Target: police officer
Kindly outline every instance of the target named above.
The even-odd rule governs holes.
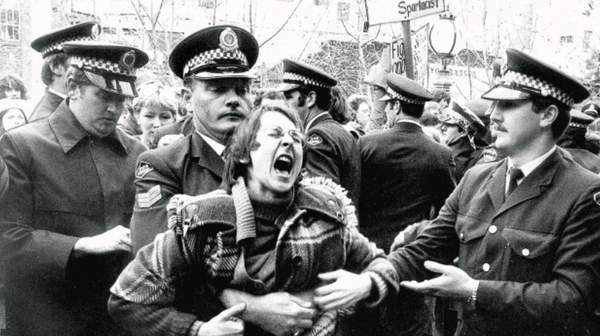
[[[452,149],[453,157],[456,167],[456,180],[460,181],[466,170],[473,165],[472,160],[477,160],[472,155],[476,149],[482,149],[486,146],[479,142],[476,135],[485,133],[485,125],[477,116],[477,115],[468,108],[452,101],[450,105],[440,113],[439,119],[442,123],[441,130],[443,141]]]
[[[166,147],[160,147],[146,152],[138,158],[135,183],[136,189],[136,201],[131,224],[133,248],[134,253],[145,245],[152,242],[157,234],[167,230],[167,214],[165,206],[174,194],[200,195],[217,189],[221,183],[224,166],[224,162],[221,156],[227,142],[233,131],[250,112],[252,104],[250,93],[250,86],[252,75],[249,71],[256,62],[258,55],[258,43],[250,33],[240,28],[232,26],[213,26],[194,33],[182,40],[173,50],[169,58],[169,64],[173,73],[184,80],[184,85],[191,90],[190,104],[193,115],[194,132]]]
[[[462,302],[458,335],[595,335],[600,333],[594,322],[600,284],[600,227],[600,178],[562,155],[554,143],[568,125],[570,106],[585,99],[590,94],[581,83],[559,70],[517,50],[507,49],[507,69],[497,85],[482,96],[493,101],[490,117],[496,149],[508,157],[497,163],[475,166],[467,172],[440,212],[438,218],[423,231],[412,244],[394,251],[388,258],[395,265],[403,286],[424,293],[457,299]],[[446,265],[458,257],[458,267]]]
[[[387,75],[387,94],[380,99],[386,103],[386,112],[389,129],[363,136],[360,141],[362,164],[362,172],[360,208],[360,231],[379,247],[388,251],[395,237],[410,224],[433,218],[455,186],[452,152],[449,148],[434,141],[429,135],[425,134],[419,120],[423,112],[425,103],[434,97],[420,84],[403,76],[392,73]],[[423,335],[429,316],[428,310],[423,297],[405,290],[398,298],[387,301],[387,309],[373,313],[362,311],[355,317],[355,334],[371,333],[381,335]],[[368,323],[379,319],[381,323]]]
[[[565,132],[560,137],[557,141],[557,145],[564,149],[571,154],[573,160],[585,168],[596,174],[600,174],[600,158],[589,150],[587,149],[588,145],[586,138],[587,127],[594,121],[594,118],[586,114],[575,109],[570,110],[571,119],[569,125]]]
[[[37,38],[31,43],[31,47],[42,55],[44,62],[41,73],[42,82],[47,86],[44,95],[37,104],[29,118],[30,122],[47,117],[55,110],[66,97],[67,93],[66,78],[66,74],[69,67],[69,57],[64,51],[62,47],[62,43],[73,41],[91,41],[96,39],[100,32],[100,27],[97,22],[90,21],[60,29]]]
[[[148,55],[136,48],[116,44],[87,41],[65,43],[62,47],[71,59],[71,67],[67,73],[68,97],[48,118],[10,130],[0,138],[0,155],[8,166],[9,186],[0,202],[0,223],[1,255],[7,259],[7,335],[117,335],[120,331],[108,316],[106,305],[110,287],[129,259],[131,246],[128,228],[134,201],[133,181],[137,156],[147,148],[142,143],[124,134],[116,125],[123,109],[124,99],[137,96],[134,85],[136,69],[147,63]]]
[[[360,187],[360,154],[357,141],[350,132],[332,118],[328,111],[331,101],[331,88],[338,83],[333,77],[320,69],[305,63],[284,58],[283,62],[284,72],[282,85],[277,89],[284,93],[286,104],[291,108],[297,111],[303,124],[307,139],[308,152],[306,162],[307,173],[312,176],[321,176],[330,178],[348,191],[348,195],[358,207]]]

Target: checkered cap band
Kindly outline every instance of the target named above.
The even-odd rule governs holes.
[[[203,52],[193,57],[188,61],[184,67],[183,74],[184,78],[188,73],[192,72],[199,67],[210,64],[215,60],[223,60],[227,59],[240,61],[244,66],[249,67],[249,64],[245,55],[240,50],[236,50],[226,51],[220,48],[217,48]]]
[[[426,101],[418,99],[414,98],[409,98],[397,92],[390,87],[388,87],[387,90],[387,94],[393,99],[399,100],[410,104],[424,105]]]
[[[88,36],[79,36],[77,37],[71,37],[59,40],[49,45],[41,50],[41,53],[43,57],[56,50],[58,50],[62,51],[62,43],[69,42],[87,41],[91,41],[95,40],[92,37]]]
[[[80,68],[87,67],[91,67],[91,70],[103,70],[111,73],[123,75],[128,76],[134,76],[136,72],[136,68],[125,69],[117,63],[112,62],[104,59],[94,57],[84,56],[74,56],[73,59],[72,64]]]
[[[549,83],[545,81],[535,77],[510,70],[507,70],[501,80],[501,84],[509,87],[522,86],[528,88],[527,92],[532,91],[537,93],[542,96],[550,96],[570,107],[575,103],[574,98],[565,92]]]
[[[325,88],[327,89],[331,89],[331,86],[313,79],[299,74],[288,72],[284,72],[283,77],[284,81],[289,80],[287,81],[301,82],[305,84],[303,85],[311,85]]]
[[[449,108],[447,109],[446,109],[441,113],[439,117],[440,121],[453,124],[456,124],[464,130],[467,130],[471,122],[468,119],[461,115],[457,112]]]
[[[585,124],[571,121],[569,124],[570,127],[586,129],[588,125],[589,124]]]

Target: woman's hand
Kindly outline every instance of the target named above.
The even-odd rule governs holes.
[[[245,309],[246,305],[242,303],[236,305],[221,312],[221,313],[202,325],[199,330],[198,336],[243,336],[244,332],[244,322],[235,315],[240,315]]]

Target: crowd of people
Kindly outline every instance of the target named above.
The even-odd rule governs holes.
[[[97,22],[85,22],[45,34],[30,44],[44,59],[41,77],[47,87],[41,101],[30,104],[22,79],[10,73],[0,78],[0,333],[8,335],[319,335],[598,335],[600,326],[600,106],[592,102],[578,108],[591,94],[576,78],[519,50],[507,49],[505,72],[491,89],[475,100],[459,101],[442,90],[429,90],[405,76],[386,72],[381,64],[373,66],[364,80],[371,95],[344,94],[335,78],[318,67],[286,57],[280,86],[257,90],[251,86],[260,47],[252,33],[232,25],[210,26],[185,37],[169,54],[169,68],[184,84],[172,87],[144,68],[150,57],[136,47],[100,41]]]

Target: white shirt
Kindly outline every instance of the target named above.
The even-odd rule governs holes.
[[[223,152],[225,148],[225,146],[219,143],[213,139],[197,131],[196,131],[207,143],[218,155],[222,157]]]
[[[509,156],[508,161],[508,168],[506,173],[505,186],[505,192],[508,192],[509,183],[510,179],[510,175],[509,173],[511,168],[519,168],[523,173],[523,178],[516,181],[518,186],[523,180],[525,178],[544,161],[551,155],[556,151],[557,147],[555,144],[548,152],[537,158],[525,164],[520,167],[515,167]]]
[[[59,92],[49,87],[48,86],[48,91],[64,99],[68,98],[67,97],[67,95]]]

